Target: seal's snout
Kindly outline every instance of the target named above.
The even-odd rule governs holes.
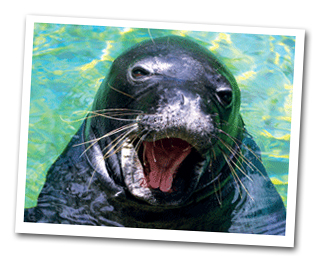
[[[201,152],[204,150],[209,143],[210,136],[214,133],[214,129],[213,122],[210,115],[204,112],[201,107],[201,100],[199,95],[189,95],[182,92],[174,90],[167,94],[167,90],[165,90],[165,97],[161,97],[158,107],[155,109],[154,113],[141,115],[138,118],[138,127],[141,132],[146,132],[145,140],[150,141],[154,141],[166,138],[176,138],[184,140]]]

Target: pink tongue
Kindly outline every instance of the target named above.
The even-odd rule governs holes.
[[[174,175],[177,170],[182,162],[188,155],[191,151],[191,146],[186,142],[180,139],[170,138],[172,139],[164,139],[153,142],[143,142],[144,148],[144,165],[149,164],[150,172],[148,173],[145,172],[146,186],[156,189],[158,188],[164,192],[170,192],[171,190]]]

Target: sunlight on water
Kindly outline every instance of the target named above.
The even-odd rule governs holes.
[[[189,31],[142,29],[54,24],[35,24],[32,73],[28,153],[26,194],[25,207],[31,207],[36,205],[38,195],[45,181],[47,170],[60,154],[79,127],[86,112],[90,107],[95,94],[114,59],[124,51],[135,44],[148,39],[172,34],[191,37],[201,44],[220,56],[225,65],[232,71],[239,85],[242,95],[241,112],[247,129],[254,137],[262,151],[262,158],[269,175],[286,204],[288,176],[291,118],[291,106],[293,85],[295,37],[246,34],[220,33]]]

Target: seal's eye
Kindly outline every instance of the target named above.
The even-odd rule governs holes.
[[[217,88],[216,93],[217,91],[217,95],[221,103],[226,107],[232,102],[232,89],[229,87],[220,87],[222,88]]]
[[[141,67],[135,67],[132,71],[131,73],[133,78],[136,79],[138,79],[149,75],[150,73],[149,71]]]

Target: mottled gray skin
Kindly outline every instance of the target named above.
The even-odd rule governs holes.
[[[260,150],[246,130],[239,112],[240,104],[240,91],[234,77],[213,54],[193,41],[180,37],[170,36],[139,44],[116,59],[95,98],[92,111],[124,108],[141,111],[134,115],[126,115],[121,118],[133,119],[134,125],[111,156],[103,158],[107,146],[115,140],[118,134],[103,138],[93,145],[77,145],[103,136],[113,130],[133,122],[116,120],[99,115],[87,119],[61,155],[48,171],[46,182],[39,196],[37,207],[25,210],[25,222],[61,223],[189,230],[280,235],[285,235],[285,226],[286,212],[282,200],[268,177],[260,158]],[[143,140],[150,142],[168,138],[180,138],[191,145],[192,151],[183,162],[177,172],[173,182],[177,190],[167,192],[140,185],[143,178],[142,145],[135,150],[135,144]]]

